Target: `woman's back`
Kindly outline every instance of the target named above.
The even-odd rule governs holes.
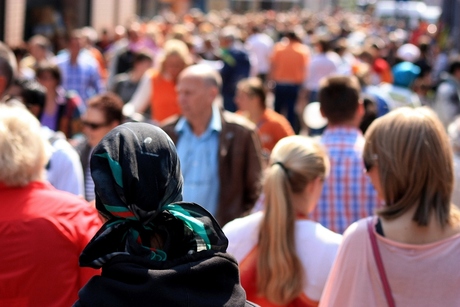
[[[385,270],[396,306],[460,306],[460,298],[457,288],[460,283],[460,275],[457,271],[460,251],[460,233],[436,242],[427,244],[410,244],[397,242],[376,234],[377,242]],[[352,225],[345,233],[342,247],[332,270],[321,300],[321,306],[387,306],[387,303],[377,267],[375,262],[367,228],[367,219],[363,219]]]
[[[303,286],[303,290],[300,296],[292,302],[292,306],[315,306],[317,305],[337,252],[342,236],[331,231],[325,228],[318,223],[308,220],[296,220],[295,235],[296,250],[304,271],[305,281]],[[249,216],[235,220],[227,224],[223,229],[229,240],[228,252],[235,256],[240,266],[241,283],[247,294],[247,299],[262,306],[279,306],[257,295],[257,285],[256,281],[257,271],[256,264],[257,262],[259,226],[263,218],[263,212],[258,212]]]

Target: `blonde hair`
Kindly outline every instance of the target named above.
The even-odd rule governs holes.
[[[424,107],[416,109],[406,108],[399,108],[374,121],[366,132],[366,141],[363,156],[364,160],[368,165],[378,167],[383,197],[387,205],[377,213],[385,219],[394,219],[402,215],[414,206],[418,206],[412,219],[421,226],[428,225],[431,215],[435,214],[437,220],[443,228],[450,220],[450,204],[454,181],[453,164],[453,156],[448,137],[442,124],[433,111]]]
[[[13,106],[0,104],[0,181],[9,186],[19,187],[24,186],[33,181],[44,179],[45,171],[44,167],[49,159],[50,152],[45,139],[42,136],[39,122],[28,110],[21,106]]]
[[[318,177],[324,178],[329,171],[329,162],[325,150],[313,139],[303,136],[291,136],[281,139],[275,146],[270,157],[270,165],[265,172],[264,191],[266,199],[266,207],[264,217],[260,227],[258,248],[257,269],[257,282],[259,294],[276,304],[285,305],[294,299],[301,293],[304,286],[304,269],[296,253],[295,234],[295,227],[296,213],[291,200],[292,194],[303,192],[307,185]]]
[[[165,42],[164,47],[163,53],[159,61],[160,69],[162,72],[164,69],[164,63],[166,59],[170,56],[175,55],[179,57],[184,63],[184,68],[192,64],[193,60],[189,50],[187,46],[183,41],[176,39],[171,39]]]

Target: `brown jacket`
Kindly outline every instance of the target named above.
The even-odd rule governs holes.
[[[261,189],[262,163],[260,142],[256,133],[254,125],[241,116],[227,111],[221,112],[222,129],[219,139],[219,169],[220,189],[219,202],[216,217],[221,226],[234,219],[249,213],[260,195]],[[175,144],[179,138],[174,129],[179,117],[173,117],[161,128],[170,136]]]

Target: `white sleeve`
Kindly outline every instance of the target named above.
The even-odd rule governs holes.
[[[147,109],[150,100],[153,93],[151,83],[151,72],[148,70],[143,76],[140,81],[138,86],[131,99],[125,106],[123,112],[125,115],[129,116],[135,113],[143,113]]]
[[[84,196],[84,186],[83,171],[78,153],[73,148],[73,147],[64,140],[56,140],[53,144],[54,149],[47,174],[48,181],[58,190],[66,191],[79,196]]]

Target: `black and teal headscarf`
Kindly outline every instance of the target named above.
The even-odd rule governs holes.
[[[156,261],[162,261],[205,250],[213,250],[225,252],[228,242],[221,229],[211,214],[197,204],[181,202],[183,181],[180,169],[180,164],[174,144],[164,131],[157,127],[144,123],[127,123],[115,128],[106,135],[93,151],[90,164],[96,192],[96,207],[103,216],[108,219],[85,249],[80,258],[80,265],[98,268],[117,255],[130,255]],[[152,245],[152,238],[160,238],[161,248]]]

